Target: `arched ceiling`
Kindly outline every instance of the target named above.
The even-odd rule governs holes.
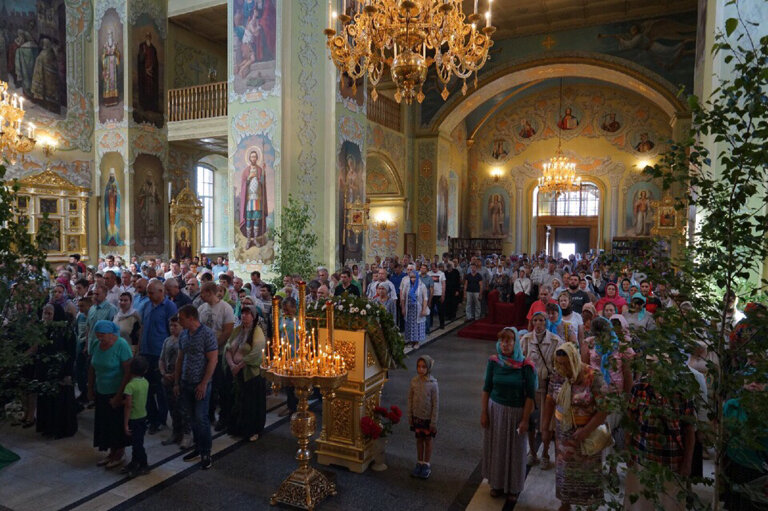
[[[697,10],[697,0],[538,0],[534,2],[520,2],[516,0],[493,0],[492,21],[497,30],[493,38],[497,40],[537,34],[542,34],[608,23],[617,23],[658,16],[667,16],[678,13]],[[463,0],[464,13],[471,13],[474,5],[474,0]],[[487,11],[488,0],[479,0],[479,11],[483,12]]]

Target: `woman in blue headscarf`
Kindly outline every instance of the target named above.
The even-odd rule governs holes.
[[[94,444],[100,451],[109,450],[108,456],[97,463],[98,466],[104,466],[109,469],[123,464],[124,448],[130,444],[124,430],[124,415],[122,405],[123,391],[130,377],[130,364],[133,357],[131,348],[127,341],[119,336],[119,326],[111,321],[99,320],[93,325],[98,342],[92,349],[89,373],[89,399],[95,403]]]
[[[546,305],[547,326],[547,330],[561,338],[564,341],[570,342],[579,347],[579,330],[577,324],[563,321],[563,315],[561,307],[555,303],[550,303]]]
[[[428,300],[428,291],[415,270],[411,270],[408,278],[404,280],[401,286],[401,311],[405,321],[405,330],[404,335],[406,344],[410,344],[414,349],[418,348],[420,344],[426,340],[426,317],[429,313]]]
[[[487,364],[483,391],[481,424],[484,429],[482,472],[491,487],[491,497],[498,497],[505,493],[509,502],[514,503],[524,486],[526,470],[527,433],[530,415],[534,408],[534,397],[538,384],[533,363],[523,356],[522,348],[518,332],[514,327],[508,327],[499,332],[496,347],[496,354],[490,357]]]
[[[645,330],[654,330],[656,326],[651,313],[648,313],[645,308],[646,298],[639,292],[634,294],[629,302],[629,311],[623,314],[631,330],[636,330],[640,329]]]

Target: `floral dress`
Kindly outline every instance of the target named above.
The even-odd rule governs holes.
[[[555,414],[556,422],[555,432],[557,441],[556,464],[556,495],[559,500],[577,506],[597,505],[603,502],[602,474],[601,452],[588,457],[580,453],[579,448],[568,445],[575,430],[563,431],[561,422],[562,412],[557,405]],[[576,427],[586,424],[597,411],[597,400],[605,394],[604,381],[600,372],[588,366],[582,366],[582,382],[572,385],[572,400],[571,409]],[[556,374],[550,381],[548,394],[556,403],[558,394],[562,386],[563,378]]]

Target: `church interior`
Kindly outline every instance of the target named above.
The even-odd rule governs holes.
[[[715,35],[735,7],[721,0],[541,0],[532,3],[503,0],[396,1],[321,0],[0,0],[0,81],[4,82],[3,99],[23,111],[7,125],[26,143],[5,144],[6,180],[18,180],[17,205],[33,238],[45,224],[53,235],[45,246],[52,269],[79,253],[80,262],[101,270],[108,255],[129,263],[217,259],[247,283],[255,270],[269,282],[279,250],[277,233],[293,220],[283,215],[291,200],[306,206],[317,242],[312,248],[311,261],[332,271],[356,264],[360,269],[396,255],[427,258],[523,254],[556,256],[629,250],[656,236],[683,234],[688,220],[674,217],[674,194],[645,173],[692,126],[687,94],[708,97],[730,66],[711,52]],[[286,397],[267,396],[267,420],[262,439],[253,443],[214,432],[214,470],[204,472],[183,461],[179,449],[160,444],[160,435],[146,437],[152,472],[134,479],[95,466],[90,438],[94,417],[81,416],[80,432],[72,438],[45,441],[0,422],[1,444],[23,456],[0,472],[0,509],[23,510],[270,508],[269,498],[295,464],[294,420],[277,414]],[[410,477],[414,439],[403,424],[387,444],[388,471],[331,469],[337,490],[319,509],[558,509],[554,474],[531,466],[525,488],[516,502],[490,498],[480,465],[483,437],[479,419],[484,364],[494,347],[454,335],[461,319],[441,330],[433,329],[419,353],[431,353],[441,388],[441,422],[430,481]],[[468,43],[439,56],[429,37],[416,51],[403,45],[431,29],[423,19],[414,29],[390,20],[391,35],[341,32],[345,26],[378,9],[420,9],[429,3],[444,18],[463,13],[453,27]],[[405,407],[418,356],[406,349],[408,370],[391,371],[379,399]],[[362,65],[347,67],[367,45],[377,47],[388,37],[395,43]],[[767,19],[766,3],[738,2],[746,19]],[[567,191],[551,193],[551,179],[570,179]],[[318,417],[326,405],[314,404]]]

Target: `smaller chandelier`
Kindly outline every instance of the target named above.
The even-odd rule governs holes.
[[[576,176],[575,169],[575,164],[562,154],[561,147],[561,140],[562,128],[558,125],[558,146],[556,155],[551,158],[549,162],[542,165],[542,175],[538,180],[539,190],[544,193],[553,193],[556,197],[565,192],[576,191],[580,188],[581,182],[581,178]],[[558,117],[562,111],[563,82],[562,77],[560,81],[559,104]]]
[[[376,89],[388,66],[396,89],[395,101],[410,104],[415,98],[420,104],[425,97],[422,90],[430,67],[434,64],[438,81],[443,84],[442,99],[447,100],[449,93],[447,85],[453,76],[463,80],[462,93],[467,93],[467,80],[474,75],[474,85],[477,86],[477,72],[486,64],[489,49],[493,44],[491,37],[495,30],[491,23],[491,4],[493,0],[488,0],[488,9],[485,14],[485,27],[480,27],[483,18],[478,12],[478,0],[474,0],[474,13],[467,15],[463,13],[461,0],[342,0],[342,13],[337,15],[329,1],[329,25],[325,32],[331,58],[340,72],[347,75],[354,82],[366,75],[372,87],[371,97],[375,102],[378,96]]]
[[[5,157],[14,165],[17,155],[30,152],[35,147],[35,126],[29,122],[26,134],[22,133],[22,121],[25,114],[23,107],[24,98],[16,94],[10,95],[8,91],[8,83],[0,81],[0,149]]]
[[[542,176],[538,178],[539,191],[546,193],[552,193],[559,195],[565,192],[576,191],[580,188],[581,182],[581,178],[576,176],[575,171],[575,163],[572,162],[558,150],[557,155],[551,158],[549,162],[542,165]]]

